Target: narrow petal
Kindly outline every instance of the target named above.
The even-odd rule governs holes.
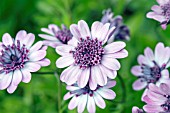
[[[81,75],[83,79],[83,75],[84,76],[82,70],[78,67],[80,66],[74,66],[75,68],[71,71],[69,72],[67,77],[65,77],[65,80],[63,81],[65,81],[67,85],[71,85],[77,82],[77,79],[79,82],[79,78],[82,78],[80,77]],[[84,77],[84,79],[87,79],[85,77]],[[88,76],[90,75],[85,75]],[[85,80],[84,80],[84,81],[85,81]]]
[[[106,89],[105,88],[97,90],[97,94],[98,92],[103,98],[111,100],[115,98],[116,96],[115,92],[110,89]]]
[[[49,24],[51,25],[48,25],[48,27],[51,31],[55,31],[56,32],[60,30],[60,29],[57,25],[53,24]]]
[[[167,79],[169,79],[169,72],[166,68],[165,70],[161,71],[162,78]]]
[[[163,5],[169,2],[169,0],[157,0],[157,2],[161,5]]]
[[[75,97],[77,96],[74,96],[69,103],[68,107],[71,111],[72,110],[78,106],[79,98],[81,96]]]
[[[60,76],[60,80],[63,82],[65,82],[65,81],[69,75],[67,75],[75,69],[75,66],[70,66],[64,70],[61,74]]]
[[[93,96],[88,95],[88,98],[87,109],[89,113],[95,113],[96,112],[96,108],[95,103]]]
[[[16,86],[19,86],[17,85],[21,82],[22,78],[22,74],[20,70],[15,70],[13,75],[12,84]]]
[[[96,35],[99,34],[101,30],[101,29],[103,26],[103,24],[101,22],[97,21],[93,23],[91,28],[92,38],[92,39],[96,39],[96,37],[99,41],[100,39],[101,38]]]
[[[68,45],[64,45],[56,47],[56,51],[58,54],[63,56],[66,55],[70,54],[70,52],[74,50],[75,47]]]
[[[41,60],[34,63],[40,64],[38,65],[42,66],[49,66],[51,62],[49,59],[45,58]]]
[[[133,89],[136,90],[140,90],[146,87],[147,86],[147,82],[142,78],[140,78],[134,82],[133,85]]]
[[[80,41],[81,35],[77,25],[76,24],[72,24],[71,26],[70,24],[70,32],[73,34],[74,38],[75,38]]]
[[[72,65],[74,63],[74,59],[72,55],[68,55],[70,56],[66,56],[60,57],[58,60],[57,58],[56,65],[58,68],[62,68]]]
[[[30,48],[33,43],[35,39],[35,35],[31,33],[30,33],[24,38],[26,39],[21,42],[26,45],[26,47]]]
[[[152,113],[157,113],[164,112],[163,108],[159,105],[144,105],[143,109],[147,112]]]
[[[128,51],[124,49],[122,50],[112,54],[107,54],[104,56],[112,58],[120,59],[124,58],[128,56]]]
[[[106,107],[105,101],[103,99],[98,93],[94,92],[94,99],[97,106],[103,109]]]
[[[88,97],[87,94],[86,95],[82,95],[80,98],[80,100],[78,104],[78,108],[77,111],[78,113],[82,113],[84,110],[86,106]]]
[[[2,38],[2,41],[5,46],[11,45],[10,46],[13,44],[13,40],[11,36],[7,33],[5,33]]]
[[[95,66],[91,67],[91,76],[95,76],[97,84],[101,85],[99,86],[103,86],[107,83],[105,83],[105,78],[103,76],[103,72],[102,74],[101,70],[99,66]],[[107,77],[106,80],[107,82]]]
[[[11,72],[7,74],[4,73],[4,75],[2,79],[0,79],[0,89],[2,90],[7,88],[7,86],[8,88],[12,80],[13,74],[13,72]]]
[[[117,71],[113,71],[109,69],[102,65],[101,64],[101,69],[104,74],[105,75],[106,75],[111,79],[115,79],[117,75]]]
[[[39,64],[31,62],[27,62],[25,65],[25,67],[28,71],[33,72],[34,72],[38,71],[41,67]]]
[[[154,59],[154,54],[152,50],[150,49],[152,48],[147,47],[144,51],[145,56],[150,60],[153,61]]]
[[[43,43],[42,41],[38,41],[37,43],[33,45],[30,49],[30,53],[34,52],[38,50],[42,47]]]
[[[21,70],[22,74],[22,82],[27,83],[29,83],[31,79],[31,74],[27,69],[23,69]]]
[[[91,90],[95,90],[97,87],[97,85],[96,76],[92,76],[92,74],[91,74],[90,73],[89,86]],[[91,72],[92,73],[92,70]]]
[[[30,54],[28,55],[30,56],[28,56],[30,60],[28,61],[38,61],[43,59],[46,55],[46,51],[42,50],[39,50]]]
[[[77,47],[79,41],[74,37],[72,37],[72,39],[68,41],[68,45],[70,45],[74,47]]]
[[[54,36],[54,33],[50,30],[46,28],[41,28],[41,32],[42,31],[46,33]]]
[[[142,70],[141,66],[133,66],[131,70],[132,74],[136,76],[140,76],[144,74],[142,74]]]
[[[109,44],[104,47],[105,53],[105,54],[109,54],[117,52],[123,49],[126,45],[124,42],[119,42],[121,41],[117,42],[114,42]]]
[[[58,39],[54,36],[47,35],[43,34],[39,34],[39,37],[43,38],[47,40],[51,40],[54,41]]]
[[[112,88],[116,85],[116,81],[112,80],[113,81],[108,81],[108,83],[103,87],[106,88]]]
[[[22,42],[25,38],[27,34],[28,33],[24,30],[22,30],[18,32],[15,39],[15,44],[17,44],[18,39],[21,43],[22,45]]]
[[[103,43],[107,42],[109,44],[113,42],[114,40],[112,37],[114,32],[115,32],[116,27],[114,25],[113,27],[109,29],[108,33],[104,41],[103,42]]]
[[[120,65],[119,61],[115,59],[110,58],[103,56],[101,63],[106,67],[112,70],[119,70],[121,66]]]
[[[138,63],[141,65],[144,64],[149,66],[151,67],[155,66],[154,65],[153,61],[150,60],[146,57],[142,55],[139,55],[137,61],[138,59]]]
[[[69,92],[65,94],[63,99],[66,100],[67,100],[74,96],[74,94],[72,94]]]
[[[78,23],[78,28],[80,32],[81,36],[81,38],[86,39],[87,37],[91,38],[91,34],[89,28],[87,24],[84,20],[80,20]]]
[[[18,86],[15,85],[11,83],[7,89],[7,92],[11,94],[16,90]]]
[[[90,68],[86,68],[88,69],[84,69],[81,73],[78,79],[77,83],[80,88],[84,88],[87,84],[89,80],[90,72]],[[92,76],[93,76],[93,75],[92,74]]]
[[[153,5],[151,9],[158,14],[162,14],[163,11],[161,7],[157,5]]]

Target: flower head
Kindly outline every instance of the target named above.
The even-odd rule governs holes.
[[[166,28],[170,21],[170,0],[157,0],[157,1],[159,5],[155,5],[151,7],[153,8],[151,8],[153,12],[151,12],[147,13],[147,17],[150,18],[154,19],[160,22],[161,23],[161,27],[164,29],[166,29]]]
[[[125,25],[123,23],[123,18],[121,16],[117,16],[113,18],[114,14],[111,10],[112,9],[108,9],[103,11],[103,16],[101,20],[101,21],[103,24],[108,23],[110,23],[110,27],[111,27],[115,26],[116,28],[114,32],[113,31],[111,35],[113,35],[109,38],[108,43],[110,43],[114,41],[115,40],[129,40],[130,38],[129,39],[130,33],[129,28]]]
[[[36,43],[36,44],[32,46],[33,42],[34,42],[35,38],[34,34],[31,33],[27,34],[26,31],[19,31],[17,34],[15,39],[11,38],[11,37],[8,33],[4,34],[2,38],[2,42],[0,42],[0,88],[1,90],[6,89],[9,93],[13,93],[16,89],[18,85],[21,81],[26,83],[30,82],[31,78],[31,73],[29,72],[34,72],[38,71],[41,67],[42,66],[46,66],[50,64],[50,62],[48,59],[44,58],[46,55],[46,51],[47,47],[43,46],[45,47],[41,46],[44,44],[40,41]]]
[[[67,43],[72,37],[72,35],[69,29],[66,29],[68,28],[64,25],[61,26],[61,29],[57,26],[53,24],[51,24],[48,26],[48,30],[47,28],[42,28],[41,30],[46,33],[48,34],[40,34],[39,36],[47,40],[44,41],[44,43],[45,45],[50,46],[54,48],[58,46],[63,44],[67,44]]]
[[[88,26],[86,22],[82,20],[78,22],[78,25],[74,24],[73,23],[70,27],[71,33],[73,34],[73,38],[68,42],[68,45],[64,45],[56,47],[56,52],[62,56],[56,62],[57,67],[62,68],[69,66],[69,67],[65,69],[62,73],[60,77],[61,81],[65,82],[68,86],[77,82],[78,86],[82,88],[84,88],[89,82],[89,86],[93,91],[98,85],[103,86],[107,84],[107,77],[113,79],[115,78],[117,74],[117,70],[121,69],[120,68],[120,64],[117,59],[118,58],[122,58],[127,57],[128,53],[124,48],[126,46],[124,42],[114,42],[103,47],[109,37],[111,32],[113,32],[114,28],[109,29],[110,24],[108,23],[103,25],[101,22],[94,22],[90,31]]]
[[[170,63],[169,64],[170,56],[170,48],[168,47],[164,47],[164,45],[163,43],[159,43],[156,45],[155,52],[154,54],[153,52],[149,47],[145,49],[144,54],[145,55],[139,55],[138,60],[139,66],[134,66],[131,71],[134,75],[138,77],[139,79],[134,82],[133,85],[133,89],[136,90],[140,90],[147,87],[149,83],[153,83],[158,85],[163,81],[167,79],[169,79],[169,73],[167,69],[169,67]]]
[[[160,84],[160,86],[157,86],[153,84],[149,84],[149,88],[145,97],[144,96],[144,101],[145,101],[147,105],[146,104],[143,108],[146,112],[153,113],[170,113],[170,80],[168,80],[165,82]]]
[[[101,108],[104,109],[106,106],[105,102],[103,98],[111,100],[113,100],[116,96],[115,92],[108,88],[111,88],[115,86],[116,84],[116,82],[114,81],[108,81],[108,83],[104,86],[96,86],[98,87],[94,90],[91,90],[88,85],[86,87],[82,88],[78,87],[78,85],[76,84],[71,85],[67,86],[67,90],[69,90],[69,92],[64,96],[64,100],[68,100],[68,99],[72,98],[68,106],[69,109],[71,110],[77,107],[77,111],[78,113],[82,113],[84,110],[86,106],[89,113],[95,113],[96,109],[96,105]]]
[[[138,108],[139,107],[134,106],[132,109],[132,113],[144,113],[144,111],[143,110]]]

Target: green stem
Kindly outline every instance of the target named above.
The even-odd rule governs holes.
[[[58,113],[62,113],[61,104],[61,91],[62,93],[61,88],[61,82],[58,74],[56,72],[54,73],[58,81]]]

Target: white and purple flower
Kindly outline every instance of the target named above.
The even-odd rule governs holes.
[[[165,80],[169,79],[169,71],[167,69],[170,65],[170,49],[169,47],[165,47],[163,43],[158,43],[156,46],[155,50],[155,54],[148,46],[144,51],[144,55],[139,55],[138,57],[138,61],[139,65],[137,66],[132,67],[131,71],[132,73],[133,74],[138,77],[138,81],[137,79],[133,84],[133,89],[136,90],[140,90],[146,88],[148,88],[147,87],[149,83],[153,83],[158,85]],[[148,89],[146,89],[143,96],[144,96],[147,90]]]
[[[64,25],[62,23],[61,28],[61,30],[57,25],[53,24],[51,24],[47,27],[49,28],[43,28],[40,30],[44,32],[48,34],[39,34],[40,37],[45,39],[47,40],[43,41],[44,44],[48,46],[50,46],[54,48],[55,48],[60,45],[64,44],[68,44],[67,43],[72,37],[72,35],[69,29]]]
[[[123,58],[124,58],[128,56],[128,52],[124,49],[126,45],[124,42],[114,42],[109,44],[104,47],[103,46],[107,41],[108,38],[115,28],[116,27],[111,27],[113,28],[109,29],[110,23],[104,24],[100,22],[94,22],[92,25],[91,32],[86,22],[82,20],[78,21],[78,25],[74,24],[70,25],[70,30],[73,35],[73,39],[68,42],[68,45],[64,45],[56,47],[56,51],[59,55],[63,56],[56,61],[56,66],[59,68],[63,68],[68,67],[62,73],[60,77],[61,81],[66,83],[67,85],[71,85],[77,82],[78,86],[82,88],[84,88],[89,82],[89,87],[93,90],[97,88],[98,85],[103,86],[107,84],[107,80],[108,78],[113,79],[115,78],[117,74],[117,70],[121,69],[120,68],[120,64],[118,60],[116,59]]]
[[[139,107],[134,106],[132,109],[132,113],[144,113],[144,111],[143,110],[138,108]]]
[[[77,111],[78,113],[82,113],[85,109],[87,107],[88,112],[91,113],[95,113],[96,111],[96,105],[100,108],[104,109],[106,106],[105,102],[103,98],[110,100],[113,100],[116,96],[115,92],[108,88],[111,88],[115,86],[116,85],[116,81],[108,81],[106,85],[104,86],[97,86],[95,90],[91,90],[89,86],[88,85],[83,88],[78,87],[78,85],[76,83],[72,85],[68,85],[66,89],[70,91],[64,96],[64,100],[68,100],[68,99],[72,98],[70,102],[69,103],[68,108],[71,110],[77,107]]]
[[[155,19],[156,20],[160,22],[161,23],[161,27],[164,29],[166,29],[168,24],[169,24],[170,20],[170,0],[157,0],[157,1],[159,5],[155,5],[151,7],[153,8],[151,8],[153,12],[151,12],[147,13],[147,18]]]
[[[45,46],[43,46],[43,42],[40,41],[38,42],[32,46],[33,42],[34,42],[35,38],[34,34],[31,33],[27,34],[26,31],[19,31],[17,34],[15,39],[14,39],[7,33],[4,34],[2,38],[2,42],[0,42],[0,90],[8,89],[6,90],[10,93],[12,93],[14,92],[21,81],[25,83],[26,83],[30,82],[31,78],[31,73],[29,72],[34,72],[38,71],[41,67],[42,66],[48,66],[50,63],[50,61],[44,57],[46,56],[46,51],[47,47]]]
[[[125,25],[123,24],[123,20],[122,16],[118,15],[120,16],[113,17],[114,15],[114,13],[110,10],[112,9],[108,9],[103,11],[103,16],[101,20],[101,21],[103,24],[108,23],[110,23],[110,27],[111,27],[115,26],[116,28],[112,34],[111,34],[112,36],[108,39],[108,43],[110,43],[116,40],[129,40],[130,38],[130,32],[129,28]]]
[[[150,113],[170,113],[170,81],[168,80],[165,82],[160,84],[160,86],[156,86],[156,85],[151,83],[150,85],[149,83],[149,88],[145,97],[144,98],[144,102],[148,103],[142,108],[147,112]]]

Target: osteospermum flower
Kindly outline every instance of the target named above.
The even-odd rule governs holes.
[[[43,41],[45,45],[50,46],[54,48],[58,46],[63,44],[67,44],[67,43],[72,37],[72,35],[69,29],[64,25],[61,26],[61,29],[57,26],[53,24],[51,24],[47,27],[49,28],[42,28],[41,30],[46,33],[48,34],[39,34],[39,36],[47,40]]]
[[[115,26],[116,28],[114,32],[113,32],[111,37],[109,38],[108,43],[110,43],[114,41],[115,40],[129,40],[130,38],[130,33],[129,28],[125,25],[123,24],[123,20],[122,16],[118,15],[120,16],[113,17],[114,15],[114,13],[110,10],[112,9],[108,9],[103,11],[103,16],[101,20],[101,21],[103,24],[108,23],[110,23],[110,27],[111,27]]]
[[[89,86],[87,85],[86,87],[82,88],[78,87],[78,85],[76,84],[72,84],[74,85],[67,86],[67,90],[69,90],[69,92],[64,96],[64,100],[68,100],[68,99],[72,98],[70,102],[69,103],[68,108],[71,110],[77,107],[77,111],[78,113],[82,113],[85,109],[87,107],[88,112],[91,113],[95,113],[96,109],[96,105],[101,108],[104,109],[106,106],[105,102],[103,98],[110,100],[113,100],[116,96],[115,92],[108,88],[111,88],[115,86],[116,84],[116,82],[114,81],[108,81],[108,83],[104,86],[97,86],[97,87],[95,90],[91,90]]]
[[[159,5],[155,5],[151,7],[153,8],[151,8],[153,12],[151,12],[147,13],[147,17],[150,18],[154,19],[160,22],[161,23],[161,27],[164,29],[166,29],[167,25],[168,23],[169,25],[170,19],[170,0],[157,0],[157,1]]]
[[[17,34],[15,39],[11,38],[11,37],[8,33],[4,34],[2,38],[2,42],[0,42],[0,90],[7,89],[7,90],[9,93],[13,93],[16,89],[18,85],[21,81],[25,83],[26,83],[30,82],[31,78],[31,73],[29,72],[34,72],[38,71],[41,67],[42,66],[46,66],[50,64],[50,62],[48,59],[44,58],[46,55],[46,51],[47,47],[43,46],[45,47],[41,46],[44,44],[40,41],[38,42],[32,46],[33,42],[34,42],[35,38],[34,34],[31,33],[27,34],[26,31],[19,31]]]
[[[161,83],[160,86],[155,86],[157,85],[151,84],[149,85],[149,89],[146,96],[144,97],[144,101],[148,104],[143,107],[143,108],[146,112],[153,113],[170,113],[170,82],[169,80],[164,83]]]
[[[164,44],[162,43],[158,43],[156,46],[155,50],[155,54],[148,46],[145,50],[144,53],[144,55],[139,55],[138,57],[138,61],[139,65],[137,66],[132,67],[131,71],[134,75],[138,77],[139,79],[134,82],[133,85],[133,89],[135,90],[139,90],[143,89],[147,87],[149,83],[153,83],[158,85],[162,82],[167,79],[169,79],[169,73],[167,69],[170,65],[170,61],[169,63],[170,57],[170,48],[168,47],[164,47]],[[145,94],[147,90],[147,88],[144,93],[145,96]]]
[[[113,79],[115,78],[117,74],[117,70],[121,69],[120,68],[120,64],[116,58],[122,58],[127,57],[128,53],[124,48],[126,46],[124,42],[114,42],[103,47],[103,46],[109,37],[111,32],[113,32],[114,28],[114,27],[109,30],[109,28],[110,24],[108,23],[103,25],[101,22],[94,22],[90,31],[88,26],[86,22],[82,20],[78,22],[78,25],[74,24],[73,23],[70,27],[71,32],[73,35],[73,39],[68,42],[68,45],[64,45],[56,47],[56,52],[62,56],[56,62],[57,67],[59,68],[63,68],[69,66],[69,67],[65,69],[62,73],[60,77],[61,81],[65,82],[68,85],[75,84],[73,83],[77,82],[78,86],[82,88],[86,86],[89,82],[89,86],[92,90],[96,89],[97,85],[103,86],[107,84],[107,77]]]
[[[134,106],[132,109],[132,113],[144,113],[144,111],[143,110],[138,108],[139,107]]]

